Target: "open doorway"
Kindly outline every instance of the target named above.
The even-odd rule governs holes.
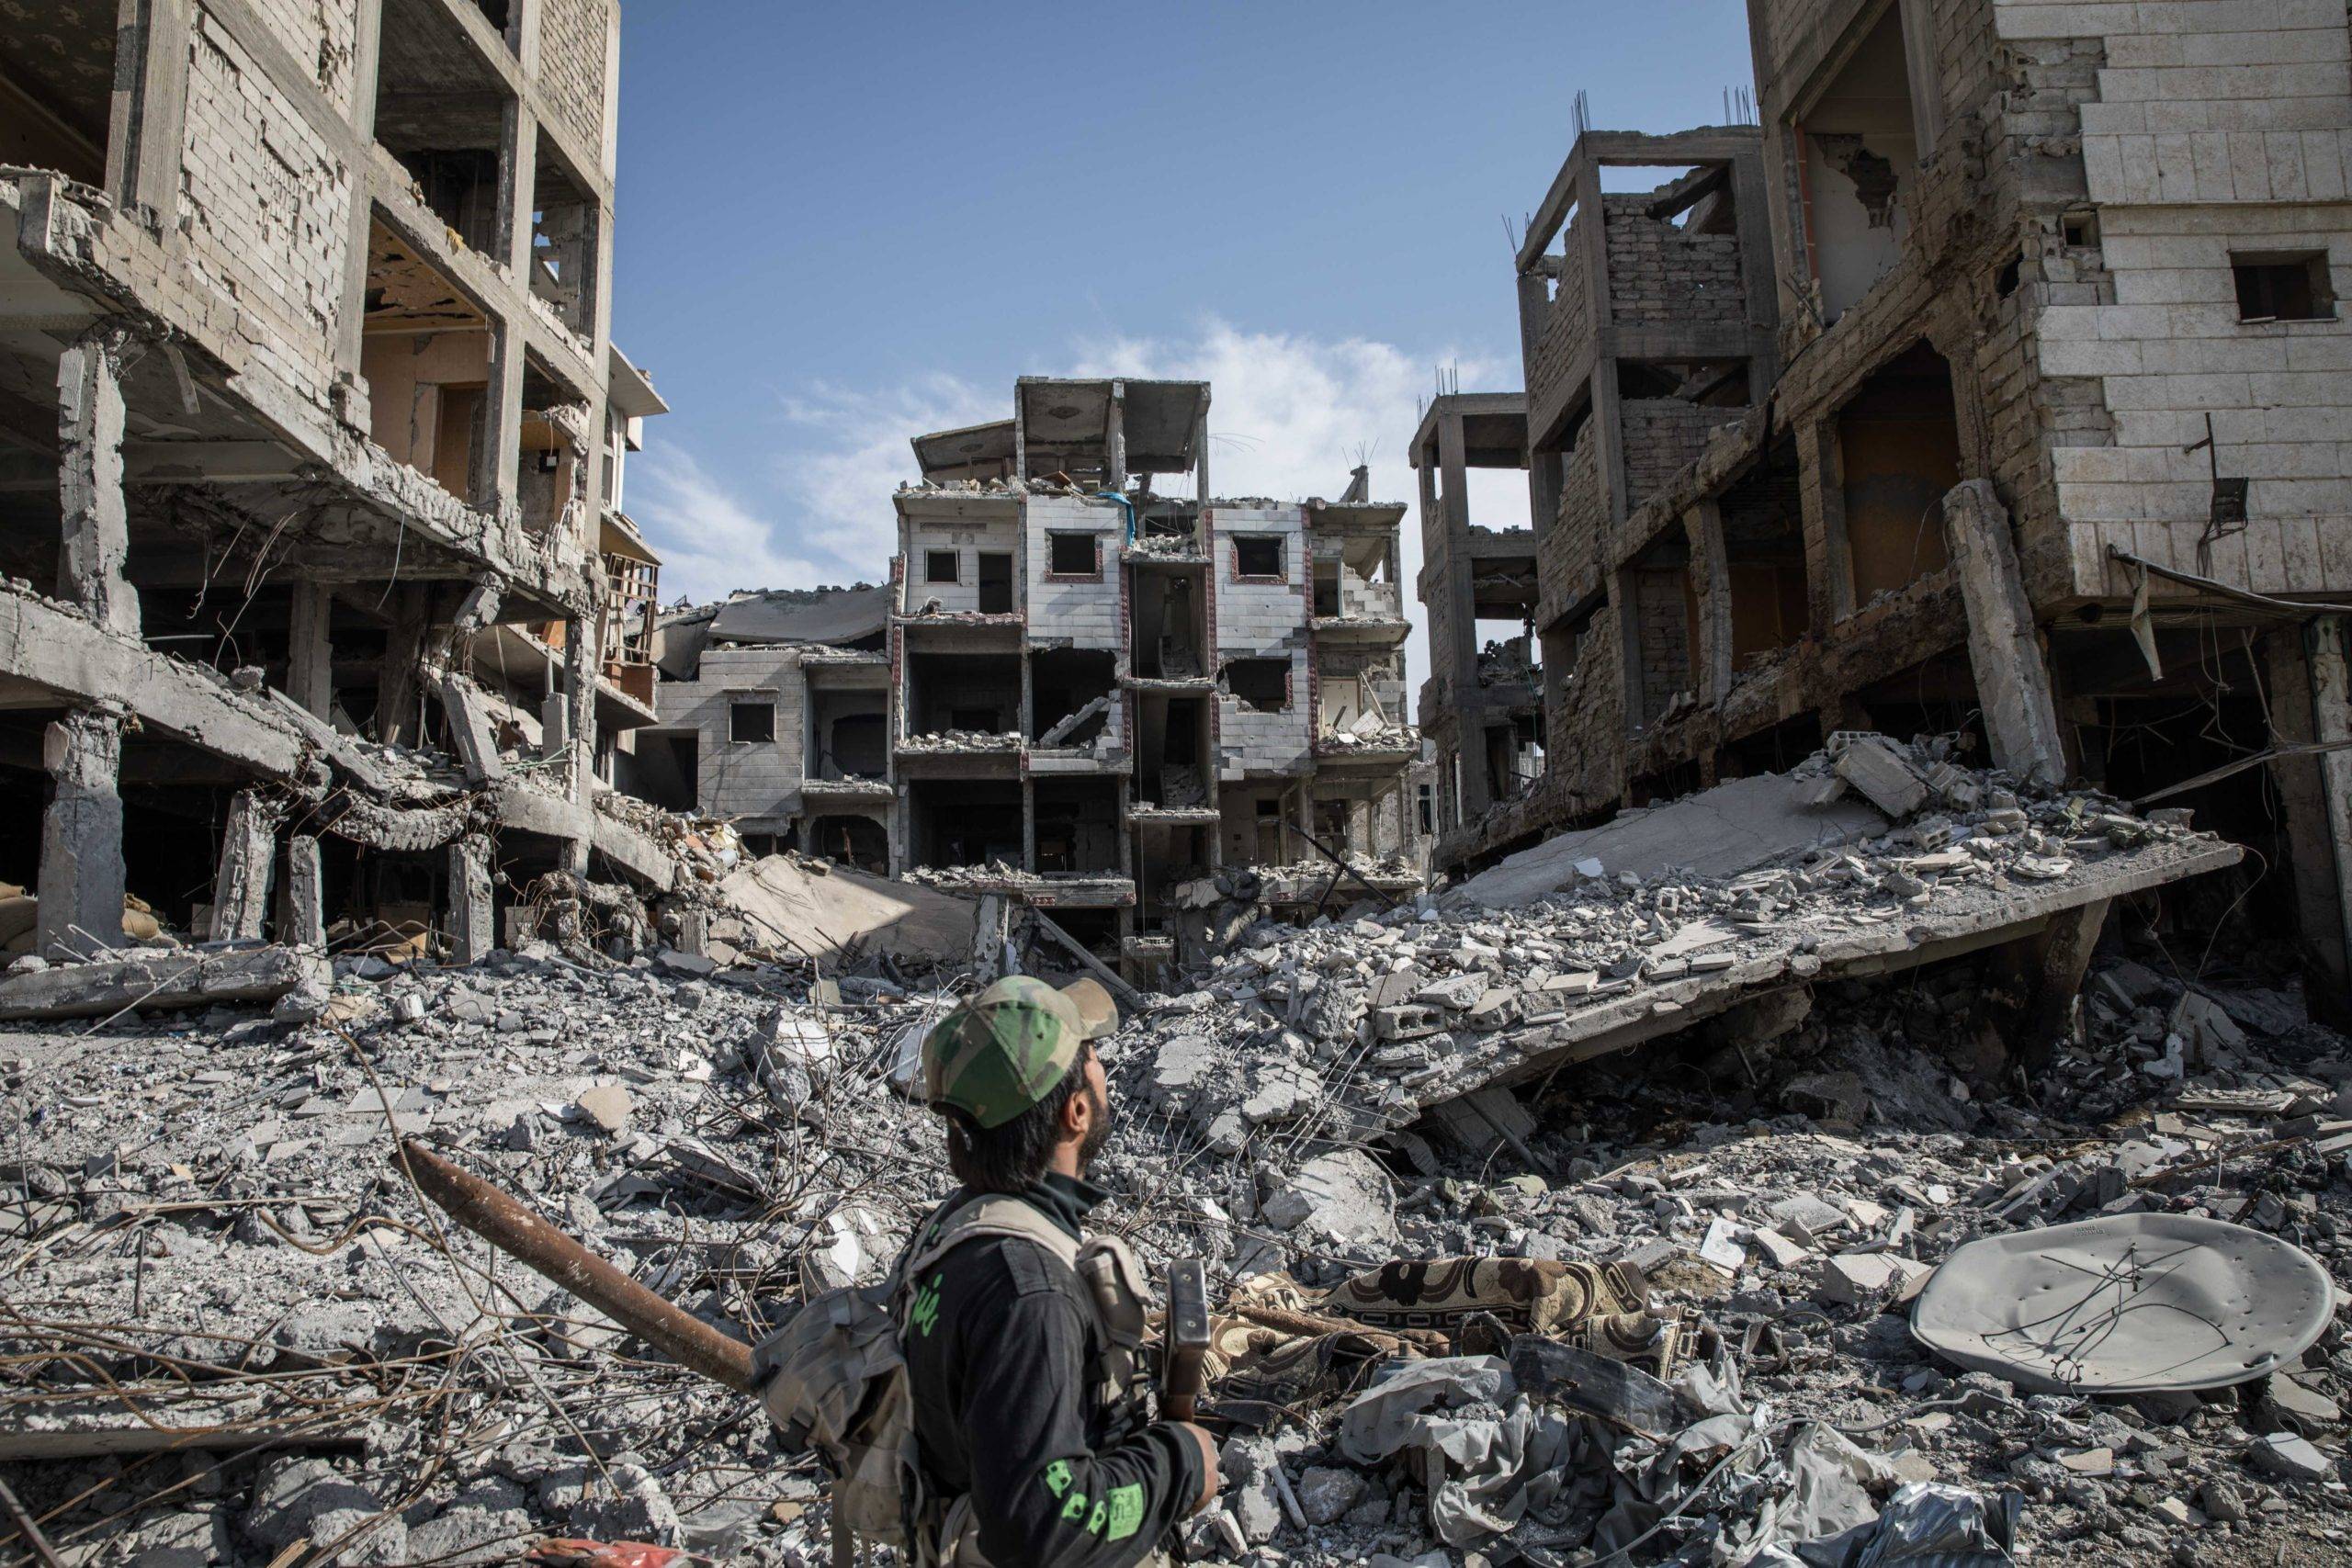
[[[1922,340],[1868,378],[1838,413],[1837,426],[1851,604],[1857,607],[1943,569],[1949,562],[1942,525],[1942,499],[1960,480],[1960,446],[1951,372],[1943,357]]]

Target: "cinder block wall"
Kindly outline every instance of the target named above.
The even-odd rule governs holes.
[[[1027,618],[1030,640],[1080,648],[1118,649],[1123,643],[1122,581],[1117,557],[1125,537],[1125,512],[1115,504],[1069,497],[1030,496],[1024,505],[1028,590]],[[1095,572],[1084,578],[1057,576],[1051,572],[1050,533],[1089,533],[1095,540]]]
[[[780,820],[801,810],[806,683],[797,648],[706,649],[694,682],[662,682],[656,684],[657,711],[665,728],[693,727],[697,732],[698,805],[706,814]],[[776,703],[775,739],[772,742],[730,742],[729,708],[734,700],[770,700]]]

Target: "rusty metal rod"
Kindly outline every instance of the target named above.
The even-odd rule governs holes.
[[[413,1138],[399,1144],[401,1158],[419,1190],[459,1224],[603,1313],[694,1372],[743,1393],[754,1390],[751,1348],[654,1293],[553,1226],[500,1189],[432,1153]]]

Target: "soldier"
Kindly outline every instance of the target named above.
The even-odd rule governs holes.
[[[1080,1226],[1105,1194],[1084,1177],[1112,1127],[1105,1075],[1091,1042],[1115,1028],[1115,1010],[1100,986],[1085,980],[1061,991],[1032,977],[1008,976],[964,1003],[931,1032],[922,1047],[929,1103],[945,1118],[948,1162],[963,1188],[917,1229],[904,1264],[905,1314],[899,1325],[922,1487],[915,1519],[942,1562],[1016,1568],[1122,1568],[1151,1558],[1177,1526],[1217,1494],[1216,1448],[1206,1430],[1188,1422],[1149,1419],[1140,1355],[1144,1302],[1135,1261],[1118,1239],[1086,1240]]]

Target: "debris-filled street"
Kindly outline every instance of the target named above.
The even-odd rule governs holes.
[[[0,0],[0,1568],[1668,1568],[2352,1567],[2352,39],[2344,0],[1684,0],[1671,6],[784,6],[737,0]]]
[[[2065,877],[2135,874],[2218,848],[2176,818],[2155,824],[2083,793],[2027,793],[1947,765],[1939,806],[1895,822],[1847,795],[1835,838],[1714,874],[1584,856],[1524,900],[1491,905],[1466,889],[1296,927],[1260,920],[1190,990],[1150,998],[1104,1048],[1122,1117],[1098,1168],[1115,1225],[1152,1261],[1203,1256],[1216,1312],[1208,1410],[1224,1423],[1225,1496],[1184,1532],[1201,1562],[1904,1561],[1894,1543],[1925,1537],[1970,1561],[2340,1561],[2346,1355],[2335,1280],[2352,1277],[2352,1057],[2265,953],[2188,953],[2158,898],[2122,893],[2052,1066],[2024,1089],[2007,1051],[2030,1004],[2005,947],[1841,978],[1855,933],[2032,903]],[[277,1022],[266,1003],[12,1027],[6,1034],[6,1408],[0,1469],[62,1561],[268,1563],[299,1548],[348,1562],[499,1562],[546,1538],[652,1541],[724,1562],[824,1562],[826,1495],[810,1462],[781,1456],[756,1404],[682,1370],[421,1201],[396,1150],[410,1136],[492,1181],[696,1315],[749,1341],[815,1292],[874,1274],[951,1184],[909,1079],[913,1042],[974,979],[967,961],[804,959],[722,916],[729,960],[531,944],[466,968],[345,955],[318,1019]],[[2154,1305],[2169,1247],[2064,1297],[2074,1338],[2024,1331],[1969,1364],[1928,1349],[1909,1318],[1963,1247],[2156,1223],[2222,1222],[2320,1275],[2323,1299],[2237,1321],[2222,1278],[2186,1305]],[[2202,1306],[2193,1355],[2231,1360],[2217,1386],[2173,1387],[2127,1343]],[[1689,1010],[1634,1056],[1575,1058],[1578,1017]],[[2131,1393],[2077,1386],[2092,1363],[2124,1364]],[[1736,987],[1742,1021],[1690,987],[1711,975]],[[1791,777],[1799,788],[1838,776],[1821,757]]]

